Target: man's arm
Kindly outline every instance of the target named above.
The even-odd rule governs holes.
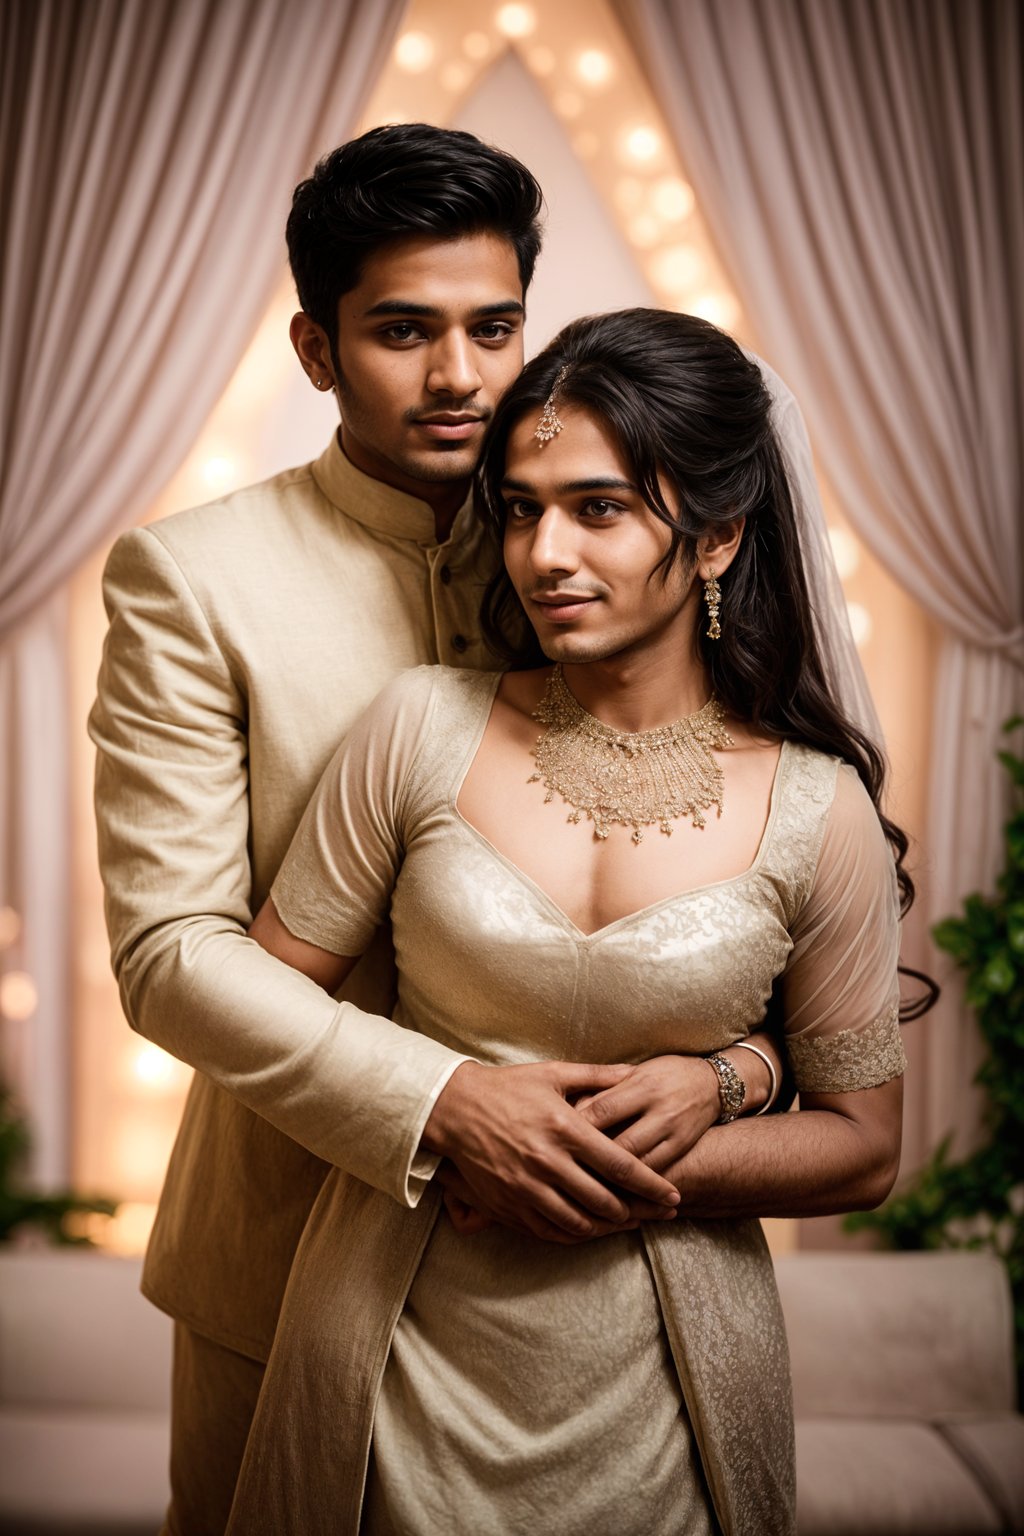
[[[437,1043],[332,999],[309,979],[280,965],[246,937],[250,898],[247,704],[213,628],[172,555],[153,531],[141,528],[119,539],[107,565],[104,588],[110,624],[89,731],[97,747],[96,796],[100,858],[114,965],[126,1014],[133,1028],[204,1073],[294,1140],[403,1200],[413,1199],[417,1184],[412,1171],[423,1124],[439,1085],[463,1058]]]

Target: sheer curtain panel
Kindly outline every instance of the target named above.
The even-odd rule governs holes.
[[[61,588],[78,564],[110,533],[137,520],[181,461],[233,372],[279,279],[285,259],[283,232],[292,187],[318,155],[350,134],[403,13],[402,0],[8,0],[0,9],[0,688],[5,800],[0,818],[0,899],[23,913],[28,954],[41,990],[30,1059],[18,1083],[36,1111],[37,1172],[56,1178],[62,1171],[63,1105],[32,1087],[67,1070],[65,912],[52,904],[54,890],[69,890],[66,781],[67,731],[60,643]]]
[[[717,245],[763,350],[798,394],[824,466],[853,525],[890,572],[944,628],[932,742],[926,883],[930,918],[946,915],[970,890],[991,888],[1001,860],[1001,828],[1007,806],[1005,776],[995,761],[1002,722],[1021,706],[1024,693],[1024,551],[1021,510],[1024,415],[1024,147],[1021,12],[1014,0],[638,0],[628,6],[648,68]],[[971,1136],[978,1104],[969,1091],[978,1046],[951,975],[946,998],[925,1029],[929,1142],[952,1129]]]

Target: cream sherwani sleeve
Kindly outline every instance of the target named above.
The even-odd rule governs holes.
[[[121,538],[108,561],[104,589],[110,627],[90,729],[98,748],[96,795],[113,962],[127,1016],[135,1029],[206,1075],[309,1151],[407,1204],[415,1202],[423,1184],[415,1160],[421,1131],[434,1099],[463,1057],[420,1035],[330,997],[308,979],[272,958],[246,937],[251,898],[249,781],[256,738],[250,728],[253,701],[244,697],[231,664],[231,636],[218,632],[168,546],[152,529],[138,529]]]

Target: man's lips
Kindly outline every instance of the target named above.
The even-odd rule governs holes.
[[[460,441],[471,437],[482,425],[484,420],[482,416],[440,413],[432,417],[417,419],[414,424],[435,440],[452,441]]]
[[[597,601],[596,595],[571,593],[539,594],[531,596],[528,600],[531,606],[535,607],[546,621],[553,623],[567,622],[580,616],[589,605]]]

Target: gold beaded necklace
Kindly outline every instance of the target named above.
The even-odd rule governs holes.
[[[560,663],[550,673],[544,695],[531,716],[546,727],[532,750],[538,766],[527,782],[544,782],[546,804],[557,792],[571,808],[567,821],[577,824],[583,815],[594,823],[595,836],[605,840],[612,824],[632,827],[632,842],[640,844],[644,827],[657,824],[662,832],[671,836],[673,819],[689,815],[695,828],[707,824],[702,812],[715,805],[720,816],[723,802],[723,772],[711,752],[734,744],[724,728],[724,711],[714,696],[695,713],[672,724],[645,732],[629,733],[610,728],[583,709],[566,684]]]

